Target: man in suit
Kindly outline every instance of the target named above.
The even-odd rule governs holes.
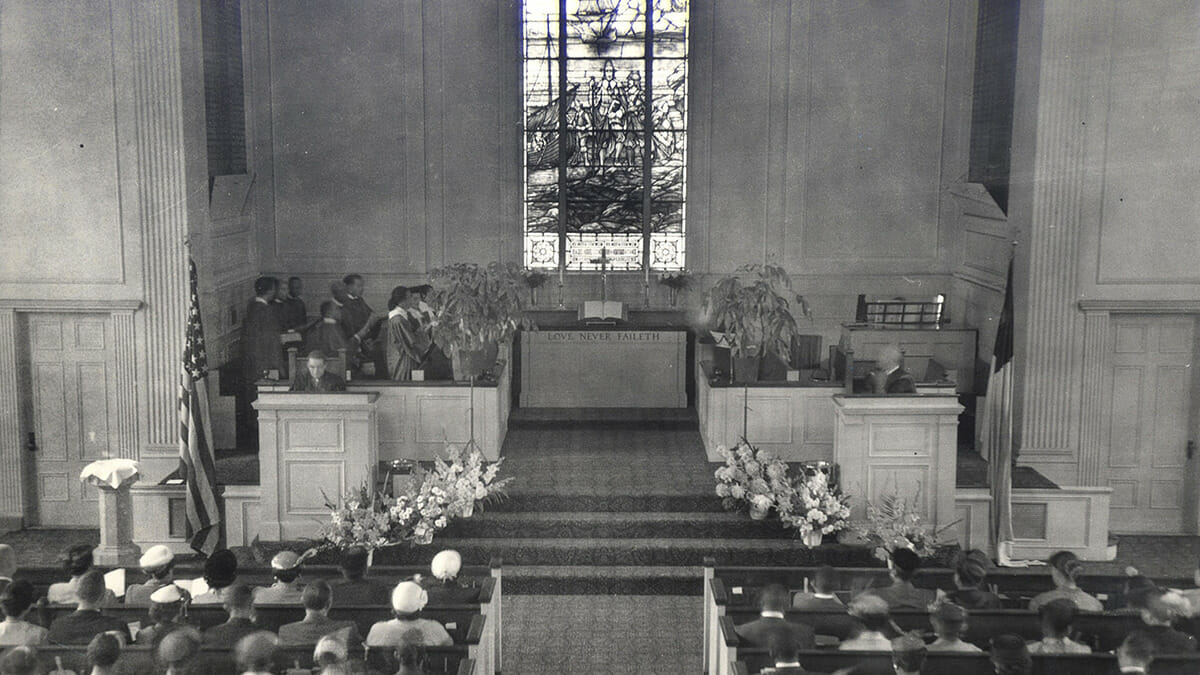
[[[818,675],[806,669],[799,663],[799,654],[802,646],[796,641],[794,632],[782,627],[771,627],[765,635],[766,645],[774,666],[770,668],[764,668],[761,672],[765,675]]]
[[[87,645],[95,635],[107,632],[115,633],[127,645],[130,641],[130,635],[126,624],[118,618],[106,615],[101,612],[107,594],[102,573],[91,569],[80,577],[76,586],[76,594],[78,598],[78,606],[76,612],[58,617],[51,623],[47,637],[48,642],[66,645]]]
[[[812,611],[830,610],[841,611],[845,609],[844,604],[834,594],[839,582],[836,570],[831,566],[823,566],[816,571],[811,580],[812,592],[797,593],[793,599],[793,609]]]
[[[893,343],[882,348],[878,360],[878,368],[871,373],[872,391],[878,394],[893,394],[912,393],[916,392],[915,382],[910,372],[903,365],[903,355],[899,347]]]
[[[150,604],[152,594],[161,588],[173,584],[174,555],[169,548],[163,545],[156,545],[147,549],[139,560],[139,564],[145,574],[150,577],[145,583],[131,585],[126,590],[125,601],[126,605]]]
[[[342,577],[331,584],[334,599],[340,607],[355,606],[384,605],[392,590],[391,586],[365,578],[368,568],[368,552],[362,547],[350,547],[342,553],[339,565]]]
[[[894,583],[887,587],[867,591],[881,598],[886,602],[890,610],[907,609],[926,610],[936,597],[935,591],[915,587],[911,581],[920,564],[920,557],[913,551],[906,548],[896,548],[889,559],[889,571]]]
[[[345,382],[341,377],[326,370],[326,355],[320,351],[313,351],[308,354],[306,368],[296,373],[289,390],[295,392],[324,392],[345,391]]]
[[[325,636],[332,635],[342,641],[352,650],[357,649],[362,642],[355,621],[340,621],[329,618],[328,613],[332,606],[332,592],[329,584],[323,580],[315,580],[307,585],[303,593],[302,602],[305,608],[305,616],[303,620],[281,626],[278,633],[280,641],[284,644],[295,645],[314,645]]]
[[[1149,672],[1151,662],[1155,655],[1155,646],[1151,639],[1139,631],[1134,631],[1126,637],[1116,652],[1119,673],[1144,675]]]
[[[254,622],[253,609],[253,593],[250,587],[239,583],[226,588],[223,594],[223,606],[229,617],[226,622],[207,629],[203,635],[203,644],[227,647],[237,642],[240,638],[260,630]]]
[[[769,584],[760,591],[760,618],[735,628],[740,639],[757,646],[767,646],[769,637],[773,632],[786,631],[798,649],[815,649],[815,638],[813,629],[806,624],[786,621],[784,612],[790,607],[790,598],[787,589],[779,584]]]
[[[1196,638],[1173,628],[1171,623],[1185,616],[1189,607],[1187,600],[1176,593],[1156,589],[1146,594],[1145,606],[1139,611],[1144,625],[1139,631],[1153,642],[1155,654],[1168,654],[1193,653],[1197,651],[1197,643]]]

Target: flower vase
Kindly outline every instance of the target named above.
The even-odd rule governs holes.
[[[803,535],[803,540],[805,545],[810,548],[814,548],[821,545],[824,536],[820,530],[811,530]]]
[[[530,302],[531,306],[537,306],[538,302],[538,287],[530,287]]]
[[[475,501],[472,499],[467,501],[462,510],[462,518],[470,518],[473,514],[474,507]]]
[[[669,287],[669,298],[671,307],[676,307],[679,293],[679,289],[673,287]]]
[[[374,554],[376,549],[374,548],[369,548],[367,552],[367,566],[369,570],[372,567]]]
[[[749,512],[751,519],[760,521],[765,520],[768,514],[769,509],[762,509],[751,506]]]

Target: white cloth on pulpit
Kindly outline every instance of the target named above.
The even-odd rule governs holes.
[[[125,458],[114,458],[110,459],[98,460],[86,465],[79,476],[81,480],[90,482],[98,487],[108,487],[112,489],[116,489],[125,484],[131,483],[139,474],[139,468],[136,461]]]

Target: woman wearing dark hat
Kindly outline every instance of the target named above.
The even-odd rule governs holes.
[[[209,590],[197,595],[192,598],[191,604],[221,604],[223,590],[233,584],[237,578],[238,565],[236,555],[228,549],[223,549],[213,553],[205,562],[203,579]]]
[[[47,601],[53,604],[78,604],[77,587],[80,578],[93,568],[92,546],[88,544],[79,544],[71,547],[62,554],[59,559],[64,568],[71,576],[70,581],[51,584],[47,592]],[[108,603],[115,602],[115,597],[111,591],[106,591],[106,599]]]
[[[1024,641],[1018,636],[1009,634],[993,638],[991,642],[991,661],[996,675],[1030,675],[1032,671],[1032,659]]]
[[[1059,551],[1051,556],[1047,562],[1051,569],[1051,576],[1056,588],[1038,595],[1030,601],[1029,610],[1037,611],[1044,604],[1058,598],[1065,598],[1074,602],[1080,611],[1097,612],[1103,611],[1103,604],[1094,597],[1080,589],[1075,581],[1083,573],[1083,565],[1074,553],[1067,551]]]
[[[1000,609],[1002,605],[1001,599],[996,594],[983,590],[982,586],[991,562],[983,551],[975,549],[962,555],[957,562],[954,575],[955,590],[947,594],[947,599],[957,605],[967,610],[992,609]]]

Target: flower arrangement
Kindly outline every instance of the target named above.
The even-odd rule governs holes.
[[[849,497],[830,484],[828,472],[815,470],[793,481],[792,501],[780,512],[781,519],[785,525],[796,530],[800,535],[808,538],[811,533],[813,541],[819,542],[820,536],[835,533],[848,527],[850,514]]]
[[[857,535],[873,548],[876,558],[887,561],[892,551],[898,548],[909,548],[922,557],[932,556],[945,542],[941,539],[946,532],[957,525],[956,521],[936,530],[927,522],[916,507],[919,502],[921,489],[919,485],[911,500],[901,496],[897,487],[893,486],[891,491],[882,494],[877,502],[866,501],[866,520],[855,524],[853,529]]]
[[[525,285],[532,290],[543,286],[549,279],[549,275],[543,271],[531,269],[524,269],[520,274]]]
[[[658,282],[663,285],[677,292],[688,288],[692,285],[693,277],[685,270],[673,271],[663,272],[658,275]]]
[[[731,449],[721,446],[716,450],[725,461],[725,465],[716,470],[716,495],[722,498],[723,506],[728,510],[738,510],[748,506],[751,517],[757,520],[765,519],[771,509],[781,510],[791,504],[793,488],[788,478],[788,466],[768,450],[756,449],[743,440]]]
[[[445,528],[455,519],[471,517],[478,505],[504,497],[511,478],[496,479],[501,462],[487,463],[478,448],[469,443],[463,446],[446,445],[445,458],[437,457],[431,469],[425,469],[416,465],[412,479],[400,493],[392,495],[374,491],[367,483],[343,496],[340,507],[326,498],[326,505],[331,510],[330,520],[322,529],[322,547],[333,548],[360,546],[370,550],[407,543],[429,545],[435,533]]]

